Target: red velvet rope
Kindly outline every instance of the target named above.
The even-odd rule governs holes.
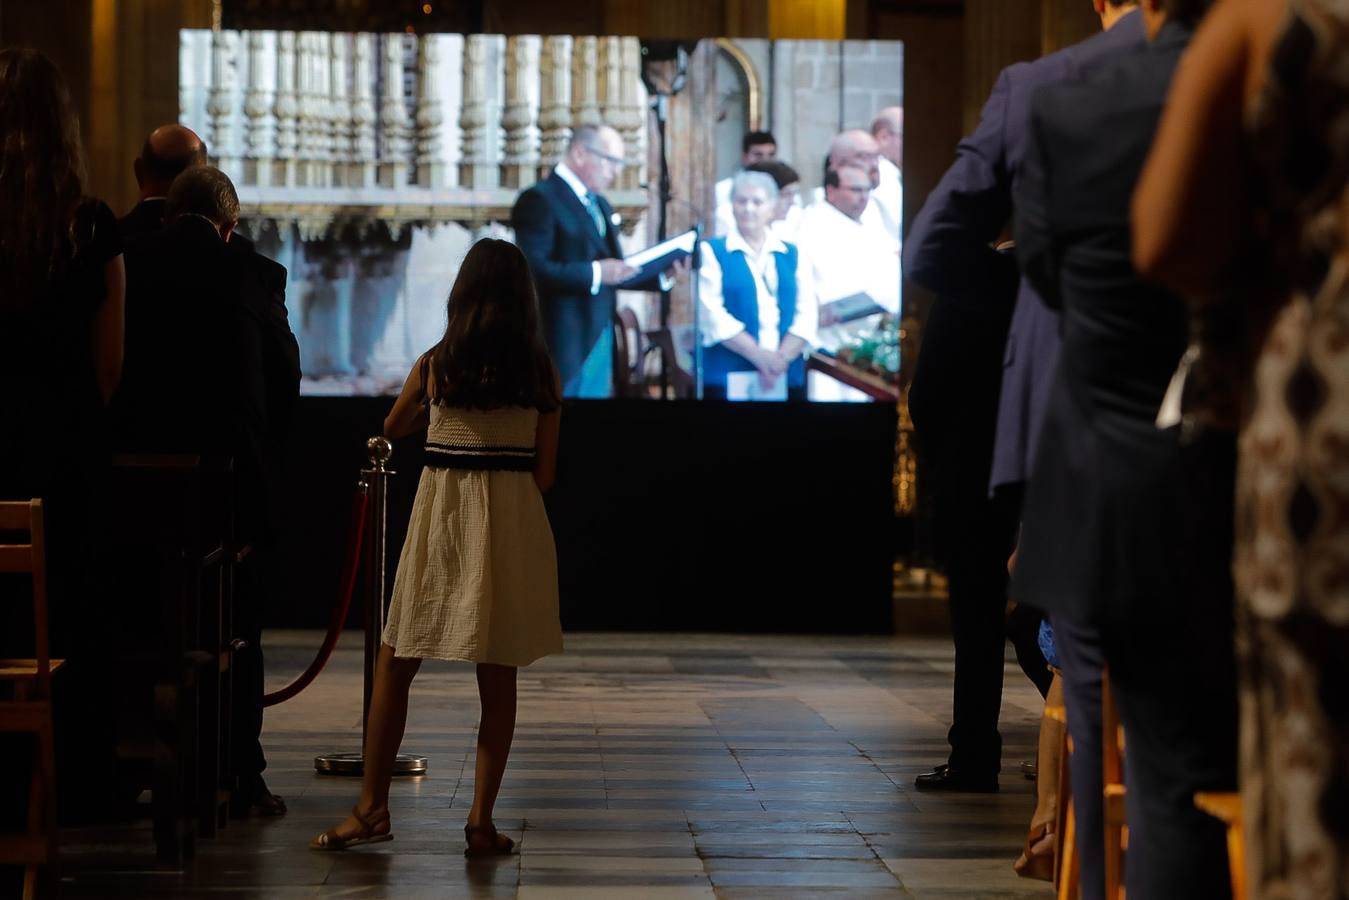
[[[270,707],[290,699],[307,687],[322,670],[328,661],[342,631],[348,612],[355,583],[362,543],[369,497],[366,490],[360,489],[353,499],[350,527],[341,570],[341,580],[339,586],[341,601],[333,607],[324,641],[314,659],[306,670],[290,684],[278,691],[264,695],[263,702],[264,707]]]

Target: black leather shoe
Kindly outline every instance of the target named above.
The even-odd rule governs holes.
[[[920,790],[981,793],[992,793],[1000,790],[996,773],[980,776],[970,775],[960,770],[953,769],[948,765],[940,765],[935,768],[933,772],[920,775],[915,779],[915,786]]]
[[[262,778],[258,777],[241,780],[238,799],[235,805],[235,817],[248,816],[278,817],[287,814],[287,807],[283,798],[270,792]]]

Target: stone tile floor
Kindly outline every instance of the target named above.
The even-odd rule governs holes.
[[[1049,885],[1017,879],[1010,866],[1023,841],[1035,796],[1017,764],[1033,755],[1041,703],[1009,658],[1002,717],[1004,770],[997,795],[934,795],[915,792],[912,777],[945,758],[952,664],[950,642],[939,638],[577,633],[567,635],[567,652],[521,671],[518,732],[497,812],[498,825],[518,839],[521,852],[506,859],[468,863],[462,856],[462,821],[472,796],[472,757],[477,708],[471,665],[428,662],[415,682],[404,750],[429,756],[428,776],[395,782],[391,798],[395,841],[338,854],[311,853],[307,840],[342,817],[357,797],[355,780],[315,775],[313,756],[359,749],[361,688],[359,633],[346,636],[328,668],[306,692],[267,713],[264,737],[270,787],[287,798],[290,813],[282,819],[234,822],[181,867],[156,866],[148,822],[116,829],[82,829],[64,835],[61,897],[87,898],[550,898],[804,898],[808,897],[1049,898]],[[317,632],[271,632],[265,638],[271,690],[302,669],[321,637]]]

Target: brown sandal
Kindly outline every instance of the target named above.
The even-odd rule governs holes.
[[[465,825],[465,837],[467,845],[463,855],[472,858],[477,857],[502,856],[512,854],[516,843],[510,838],[499,833],[493,824],[479,826]],[[475,837],[486,837],[486,845],[475,846]]]
[[[322,851],[338,851],[361,845],[392,841],[394,836],[391,832],[376,835],[375,827],[382,823],[388,823],[390,819],[390,812],[386,809],[372,820],[361,814],[358,807],[353,806],[352,815],[362,827],[354,836],[343,837],[338,834],[335,827],[316,836],[309,844],[310,849]]]

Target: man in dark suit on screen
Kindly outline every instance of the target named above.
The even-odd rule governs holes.
[[[615,287],[637,272],[623,261],[618,239],[618,217],[601,192],[610,186],[624,164],[624,143],[617,132],[606,126],[585,125],[575,129],[564,157],[550,176],[520,193],[511,214],[516,241],[530,263],[537,287],[545,337],[561,376],[564,396],[594,398],[612,395],[612,347],[611,326],[616,310]],[[661,277],[655,275],[646,282],[628,287],[637,290],[659,290]]]
[[[1016,63],[1001,72],[982,111],[978,128],[959,143],[956,159],[917,215],[904,246],[903,271],[909,279],[938,295],[927,322],[910,396],[911,413],[934,493],[938,551],[948,575],[955,660],[953,723],[948,736],[951,752],[947,764],[917,778],[917,788],[931,790],[997,791],[1001,752],[998,722],[1002,692],[1008,557],[1014,545],[1019,511],[1015,496],[988,497],[1000,396],[1005,352],[1021,364],[1037,363],[1008,346],[1014,306],[1041,302],[1021,280],[1014,257],[993,248],[1011,218],[1013,188],[1020,176],[1031,92],[1042,85],[1074,79],[1144,45],[1143,25],[1132,0],[1092,0],[1105,32],[1030,63]]]

